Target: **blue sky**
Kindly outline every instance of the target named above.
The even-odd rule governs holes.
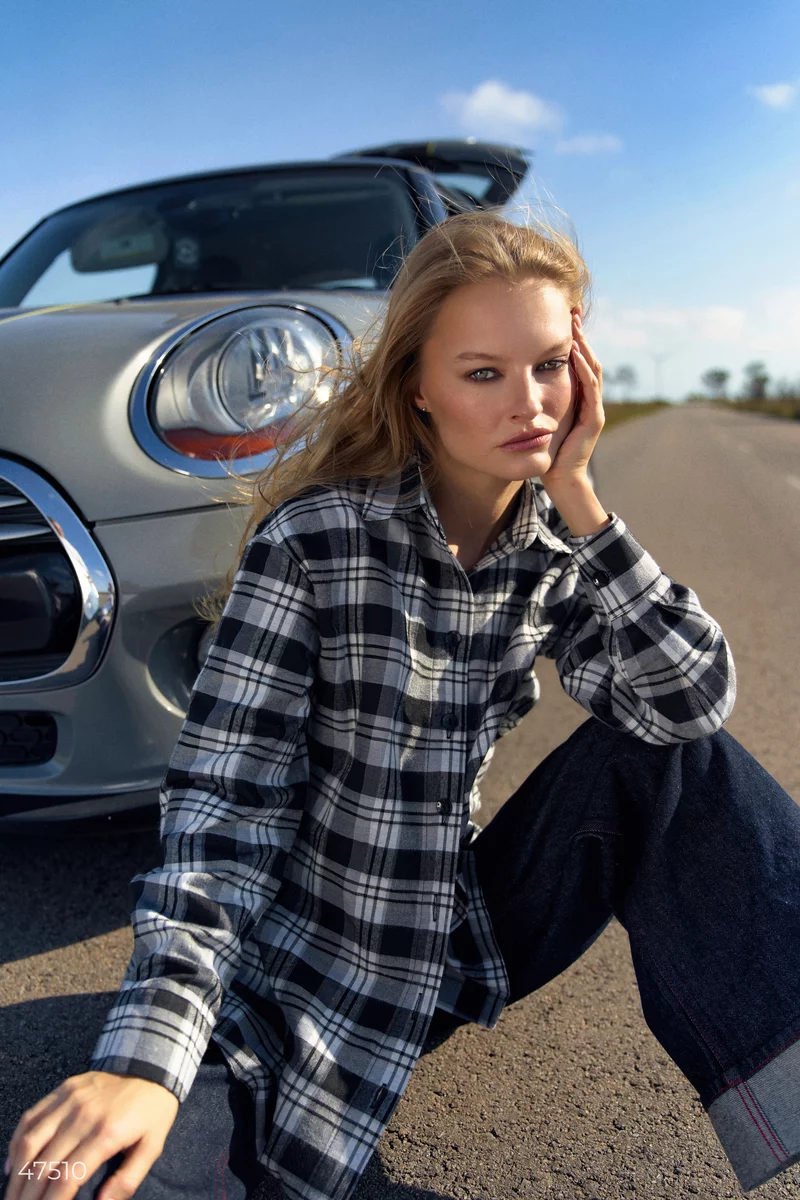
[[[0,249],[4,250],[41,216],[63,204],[112,187],[197,169],[314,157],[404,137],[485,136],[534,149],[533,171],[522,197],[524,203],[552,202],[570,215],[595,278],[592,338],[608,374],[624,362],[636,366],[642,395],[651,393],[659,370],[665,392],[676,399],[696,388],[707,367],[728,367],[738,387],[744,363],[761,357],[774,377],[800,379],[800,7],[795,0],[709,0],[560,0],[405,0],[283,1],[261,0],[6,0],[0,43],[4,67],[0,77]]]

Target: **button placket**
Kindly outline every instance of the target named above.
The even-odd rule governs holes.
[[[465,712],[468,695],[468,672],[462,643],[471,635],[473,619],[474,597],[470,583],[458,564],[454,564],[455,568],[453,572],[454,599],[441,614],[439,628],[447,630],[444,635],[443,642],[447,652],[453,657],[440,680],[444,685],[439,698],[442,703],[440,725],[446,732],[446,738],[451,743],[453,731],[460,728],[462,708]],[[450,772],[455,780],[463,774],[463,761],[465,750],[461,738],[447,753],[450,763]],[[442,824],[446,826],[455,806],[449,796],[441,796],[434,802]],[[437,921],[437,904],[433,905],[433,920]]]
[[[447,732],[447,739],[451,739],[453,731],[458,728],[460,723],[458,713],[452,710],[443,714],[441,721],[442,726]]]
[[[455,654],[462,640],[462,634],[456,630],[452,630],[445,636],[445,643],[448,650],[453,654]]]

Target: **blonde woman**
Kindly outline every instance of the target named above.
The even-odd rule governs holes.
[[[734,668],[725,639],[692,590],[665,575],[616,513],[606,512],[586,471],[603,424],[601,369],[582,331],[588,270],[567,237],[484,213],[455,217],[427,233],[405,261],[373,352],[343,372],[337,392],[262,480],[230,592],[162,786],[162,865],[133,879],[135,950],[89,1066],[23,1115],[10,1145],[9,1200],[42,1200],[57,1186],[18,1174],[29,1160],[82,1163],[86,1182],[58,1187],[58,1199],[254,1196],[260,1176],[291,1200],[347,1200],[401,1097],[432,1026],[472,1021],[492,1029],[505,1008],[565,970],[616,916],[628,931],[644,1014],[655,1036],[695,1088],[743,1188],[757,1187],[800,1157],[800,811],[775,782],[722,727],[734,704]],[[554,658],[564,687],[591,717],[538,767],[483,832],[475,821],[479,782],[496,739],[516,725],[539,697],[533,666],[538,655]]]

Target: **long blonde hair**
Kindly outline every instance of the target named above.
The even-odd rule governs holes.
[[[280,504],[310,488],[384,477],[404,468],[416,454],[430,486],[436,479],[436,441],[433,427],[412,401],[418,392],[420,350],[446,297],[461,285],[497,277],[513,283],[532,278],[556,284],[573,307],[587,302],[590,275],[573,237],[536,219],[520,225],[509,221],[493,210],[455,215],[427,231],[405,259],[393,285],[382,327],[368,354],[363,354],[363,341],[355,341],[348,359],[323,372],[332,389],[325,404],[308,404],[293,422],[291,432],[265,470],[246,486],[253,506],[238,548],[239,559],[259,522]],[[219,588],[196,606],[202,618],[217,624],[239,565],[235,561]]]

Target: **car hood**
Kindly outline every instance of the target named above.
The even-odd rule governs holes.
[[[356,337],[378,327],[387,299],[386,293],[305,290],[121,301],[26,310],[0,308],[0,455],[9,454],[46,473],[65,492],[87,522],[92,523],[211,505],[232,497],[232,481],[184,475],[155,462],[138,446],[129,421],[130,394],[141,370],[169,337],[205,315],[272,303],[300,303],[332,314]]]

